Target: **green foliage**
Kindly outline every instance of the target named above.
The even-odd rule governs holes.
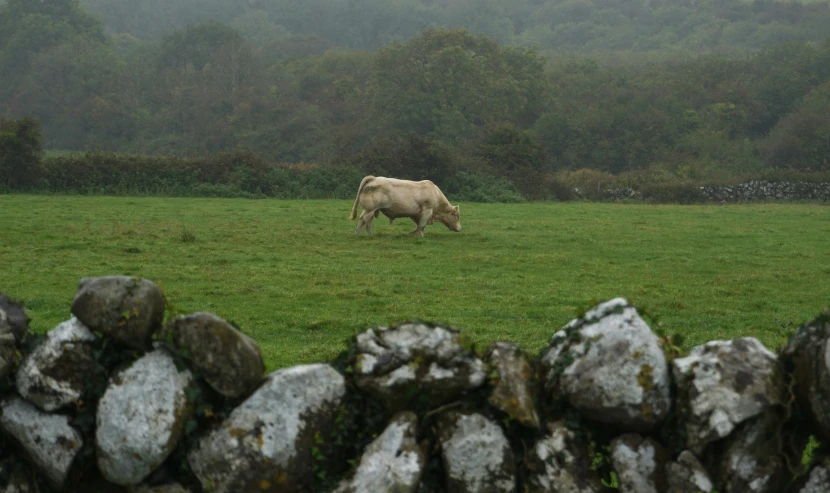
[[[443,191],[455,200],[465,202],[493,202],[512,203],[523,202],[524,198],[514,185],[508,180],[484,174],[464,172],[460,171],[447,179]]]
[[[770,135],[766,150],[768,166],[775,167],[830,171],[830,79],[807,94],[795,110],[781,119]]]
[[[497,126],[485,135],[475,150],[475,154],[494,172],[510,179],[525,196],[532,199],[545,198],[544,184],[540,178],[546,166],[546,158],[544,149],[528,132],[517,129],[513,124],[503,124]]]
[[[31,61],[38,53],[66,42],[78,37],[83,37],[102,43],[107,41],[102,23],[83,9],[79,0],[53,0],[41,2],[34,2],[26,0],[10,0],[0,6],[0,101],[6,101],[13,93],[24,77]]]
[[[234,29],[218,22],[209,22],[204,24],[189,27],[183,31],[178,31],[166,37],[161,44],[159,61],[165,68],[183,68],[190,66],[196,70],[202,70],[216,52],[227,45],[240,41],[242,37],[240,33]]]
[[[40,126],[37,120],[30,118],[25,118],[18,120],[10,120],[0,119],[0,187],[5,187],[9,189],[24,189],[29,188],[36,184],[41,177],[43,172],[41,161],[41,157],[43,153]]]
[[[368,174],[414,180],[430,179],[441,186],[454,169],[453,154],[450,148],[443,143],[434,141],[411,132],[405,138],[391,137],[381,139],[367,148],[366,150],[350,159],[350,164],[361,168]]]
[[[316,163],[321,170],[345,162],[387,174],[445,182],[459,171],[509,179],[527,199],[571,200],[573,192],[560,172],[588,168],[619,176],[643,170],[659,170],[678,179],[669,181],[650,174],[640,190],[648,201],[695,201],[694,185],[757,176],[765,167],[816,171],[827,170],[827,82],[830,77],[830,40],[826,39],[830,13],[827,3],[723,1],[713,10],[709,4],[599,4],[595,0],[439,1],[415,0],[270,0],[252,3],[244,0],[57,0],[45,3],[15,0],[0,4],[0,105],[6,118],[38,117],[46,147],[73,151],[96,150],[156,155],[205,156],[251,149],[272,163]],[[238,170],[241,175],[219,181],[198,178],[147,187],[143,179],[103,187],[110,194],[128,190],[223,197],[315,196],[314,188],[291,181],[290,192],[272,187],[254,171]],[[83,8],[103,17],[109,36],[99,20]],[[274,178],[285,182],[285,172],[274,172]],[[102,190],[91,181],[85,191]]]
[[[374,89],[373,108],[380,121],[398,132],[414,132],[452,143],[475,135],[477,128],[492,123],[515,120],[529,111],[528,104],[545,100],[537,81],[543,77],[543,65],[534,52],[504,49],[490,38],[473,35],[459,29],[448,30],[430,29],[404,43],[395,42],[376,52],[372,75],[372,84]]]

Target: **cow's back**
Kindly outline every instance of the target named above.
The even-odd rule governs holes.
[[[387,195],[392,202],[407,201],[413,201],[419,204],[428,204],[434,206],[437,200],[436,192],[440,192],[434,184],[434,183],[428,180],[418,181],[403,180],[399,179],[382,177],[377,177],[368,185],[373,187]]]

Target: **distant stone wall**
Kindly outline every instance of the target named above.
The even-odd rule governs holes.
[[[830,183],[786,182],[752,181],[732,186],[711,186],[701,187],[701,193],[705,200],[719,202],[761,201],[776,200],[805,201],[827,201],[830,197]]]
[[[158,286],[147,280],[125,277],[83,279],[70,309],[73,316],[42,337],[29,334],[25,308],[0,294],[0,491],[153,492],[514,492],[587,493],[617,490],[630,493],[767,492],[830,492],[830,468],[824,463],[824,447],[814,448],[810,465],[801,464],[806,446],[830,438],[830,345],[830,311],[801,326],[786,347],[774,354],[754,338],[714,341],[684,352],[679,338],[655,333],[636,308],[620,298],[601,303],[553,333],[549,345],[533,358],[511,342],[498,342],[479,353],[460,332],[420,322],[370,328],[355,336],[336,361],[265,372],[258,345],[233,325],[207,312],[165,317],[166,303]]]
[[[761,201],[825,201],[830,200],[830,183],[788,182],[752,181],[736,185],[714,185],[699,187],[695,190],[684,192],[683,201],[727,203]],[[613,201],[650,199],[640,191],[630,188],[602,189],[602,199]],[[585,195],[578,189],[574,189],[574,195],[581,198]]]

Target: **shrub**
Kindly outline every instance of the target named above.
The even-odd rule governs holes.
[[[366,174],[412,180],[430,180],[441,186],[450,175],[454,167],[453,161],[454,157],[452,151],[447,145],[413,133],[404,138],[392,137],[380,139],[375,142],[366,150],[344,161],[347,166],[363,169]]]
[[[458,172],[448,180],[443,190],[447,196],[451,196],[453,201],[484,202],[503,202],[512,203],[525,201],[513,183],[505,179],[477,173]]]
[[[642,185],[639,189],[645,201],[653,203],[678,203],[683,204],[702,203],[704,199],[699,186],[690,182],[666,182],[662,183],[650,183]]]
[[[602,196],[602,190],[614,187],[617,180],[615,176],[609,173],[597,170],[584,168],[572,171],[563,171],[556,174],[555,177],[559,182],[564,184],[572,190],[578,188],[580,197],[594,200],[600,200]]]
[[[543,182],[543,173],[547,159],[545,150],[533,137],[528,131],[519,130],[514,124],[501,124],[492,129],[483,139],[474,150],[475,156],[481,159],[491,169],[497,171],[499,175],[512,181],[525,197],[533,199],[547,199],[549,194]]]
[[[43,153],[40,124],[38,120],[31,118],[24,118],[19,120],[10,120],[0,119],[0,185],[9,189],[33,187],[41,178],[43,173],[41,158]]]

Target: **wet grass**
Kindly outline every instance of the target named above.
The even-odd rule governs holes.
[[[830,302],[830,206],[815,205],[659,206],[572,203],[562,204],[461,204],[463,233],[453,233],[438,224],[427,227],[425,239],[408,237],[412,223],[403,219],[390,226],[383,220],[375,222],[375,237],[354,237],[348,201],[303,201],[0,195],[0,290],[25,301],[36,331],[47,331],[66,318],[80,277],[119,274],[147,277],[162,284],[170,301],[181,311],[206,310],[233,321],[260,343],[270,368],[330,359],[344,348],[343,341],[355,331],[373,325],[413,319],[444,321],[464,330],[481,346],[498,339],[512,339],[534,353],[589,300],[623,296],[657,316],[668,332],[685,334],[688,346],[712,339],[753,335],[772,347],[783,342],[791,326],[811,318]]]

